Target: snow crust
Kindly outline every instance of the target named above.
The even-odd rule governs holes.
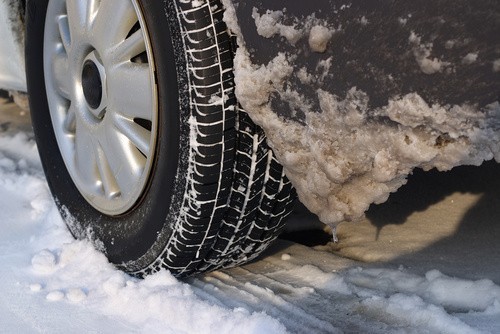
[[[239,46],[235,58],[235,77],[237,98],[254,122],[264,128],[270,145],[285,169],[287,175],[297,190],[300,200],[325,223],[334,226],[340,221],[360,219],[371,203],[381,203],[387,200],[389,194],[405,184],[407,175],[415,168],[447,170],[459,165],[468,164],[477,165],[494,158],[500,162],[500,104],[494,101],[482,111],[468,105],[430,105],[415,93],[393,98],[387,106],[373,110],[368,107],[369,96],[355,87],[351,88],[345,96],[336,96],[322,89],[317,89],[316,98],[321,110],[312,110],[311,104],[289,83],[295,78],[306,84],[316,80],[335,80],[335,74],[330,72],[329,59],[318,65],[315,73],[307,73],[306,69],[294,65],[295,55],[280,52],[268,63],[260,66],[252,63],[239,29],[236,17],[229,1],[224,1],[227,11],[225,17],[226,24],[239,36]],[[431,58],[432,44],[424,43],[415,32],[409,36],[409,43],[413,45],[415,58],[424,74],[433,74],[444,70],[450,64],[436,58]],[[273,94],[277,94],[290,105],[290,110],[301,110],[306,116],[303,124],[277,116],[270,103]],[[261,15],[260,20],[256,19],[257,30],[266,38],[280,32],[280,21],[276,18],[263,24]],[[469,54],[466,61],[472,61],[475,56]],[[266,31],[273,34],[262,33],[263,26]],[[284,20],[282,11],[278,17]]]

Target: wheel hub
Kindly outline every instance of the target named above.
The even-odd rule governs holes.
[[[96,64],[92,60],[87,60],[84,64],[82,74],[82,82],[83,92],[87,103],[92,109],[96,109],[100,106],[102,98],[102,83],[99,71]]]
[[[96,118],[101,119],[103,118],[106,111],[107,100],[106,83],[106,72],[104,67],[98,56],[96,51],[91,51],[83,62],[81,78],[82,91],[89,110]]]

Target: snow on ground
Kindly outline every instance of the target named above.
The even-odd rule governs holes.
[[[201,300],[189,285],[179,281],[165,271],[142,280],[133,278],[115,269],[102,254],[93,249],[89,243],[74,240],[64,225],[52,200],[43,174],[34,142],[23,132],[13,136],[0,137],[0,220],[2,227],[0,238],[0,323],[2,332],[13,333],[49,332],[53,333],[84,332],[100,332],[216,333],[283,333],[286,328],[277,320],[260,312],[250,312],[242,308],[229,308]]]
[[[367,264],[336,256],[330,253],[279,240],[260,260],[245,266],[212,273],[183,281],[177,280],[164,271],[141,280],[133,278],[117,270],[87,242],[74,240],[66,229],[50,196],[30,131],[23,130],[12,132],[1,130],[0,135],[0,222],[2,229],[0,236],[0,331],[10,333],[66,333],[70,332],[123,333],[151,332],[172,333],[257,333],[309,332],[320,333],[354,332],[368,333],[405,332],[453,333],[496,333],[500,331],[500,286],[487,278],[473,280],[445,275],[436,269],[418,273],[392,262]]]

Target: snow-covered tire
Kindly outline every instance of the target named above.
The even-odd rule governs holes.
[[[131,3],[137,18],[124,38],[128,39],[141,30],[146,51],[135,55],[150,68],[152,95],[157,108],[153,108],[146,122],[135,119],[127,120],[142,127],[150,146],[127,140],[127,154],[141,153],[146,161],[137,182],[131,184],[139,189],[120,189],[109,196],[109,176],[104,172],[111,170],[116,187],[121,173],[112,166],[118,158],[106,156],[106,138],[124,127],[113,123],[112,114],[120,114],[120,110],[114,111],[112,103],[118,99],[130,100],[129,91],[116,94],[112,87],[95,95],[82,78],[85,66],[91,62],[90,78],[104,86],[112,80],[112,66],[121,64],[108,63],[107,49],[92,39],[100,34],[90,33],[81,38],[83,46],[73,47],[77,37],[65,35],[65,24],[69,23],[68,32],[77,20],[71,17],[74,3],[87,13],[84,18],[99,18],[101,7],[82,5],[82,0],[32,0],[27,3],[27,37],[26,50],[28,86],[34,130],[48,184],[64,219],[75,237],[89,239],[106,254],[110,261],[127,272],[140,276],[166,268],[179,277],[243,263],[256,257],[279,233],[292,206],[294,192],[281,167],[266,144],[264,134],[239,107],[235,98],[232,68],[234,45],[222,20],[223,10],[219,0],[202,2],[180,1],[105,0],[97,3],[109,5]],[[51,34],[60,37],[59,44],[64,44],[69,65],[67,76],[74,79],[68,82],[58,79],[55,61],[43,61],[52,56],[50,49]],[[80,177],[83,152],[97,162],[92,175],[97,186],[88,189]],[[74,125],[69,132],[64,117],[68,117],[72,105],[78,106],[75,123],[92,120],[92,126]],[[90,142],[104,150],[77,147],[84,132],[90,133]],[[135,88],[133,79],[130,83],[121,81],[115,85]],[[71,68],[73,59],[81,60],[80,68]],[[115,206],[114,198],[118,198],[130,194]],[[74,56],[75,49],[84,50],[82,55]],[[98,103],[108,105],[99,112]],[[58,119],[63,108],[63,121]]]

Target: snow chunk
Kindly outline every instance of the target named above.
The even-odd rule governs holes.
[[[493,72],[500,72],[500,59],[498,59],[494,61],[493,64]]]
[[[478,57],[478,53],[468,53],[467,55],[462,58],[462,63],[468,65],[472,64],[472,63],[476,62],[476,61]]]
[[[327,27],[325,22],[316,18],[314,14],[300,20],[295,17],[285,17],[285,9],[282,11],[275,11],[267,10],[264,14],[260,15],[257,8],[253,7],[252,18],[254,19],[256,28],[259,35],[265,38],[270,38],[277,35],[285,38],[291,46],[295,46],[298,41],[304,37],[308,38],[308,42],[310,47],[313,52],[321,53],[325,52],[328,44],[336,31],[335,29]],[[230,8],[229,13],[223,17],[231,29],[235,28],[234,32],[238,34],[241,30],[237,27],[236,19],[229,16],[234,15],[234,8]],[[284,25],[284,21],[293,23]],[[362,20],[361,24],[368,23]]]
[[[65,296],[63,292],[58,290],[57,290],[49,292],[46,296],[46,299],[49,301],[55,302],[56,301],[61,301]]]
[[[194,8],[201,7],[205,2],[206,1],[200,0],[193,0],[191,3],[192,7]]]
[[[281,255],[281,260],[285,261],[289,261],[291,258],[290,254],[285,253]]]
[[[412,31],[408,41],[414,46],[413,51],[416,60],[422,71],[426,74],[433,74],[442,71],[445,67],[450,65],[450,63],[442,61],[437,58],[430,58],[431,53],[433,45],[432,43],[422,44],[421,41],[421,37],[417,35]]]
[[[273,11],[267,10],[265,14],[259,15],[257,8],[253,7],[252,17],[255,21],[255,24],[257,28],[257,33],[261,36],[266,38],[270,38],[275,35],[279,35],[285,37],[290,44],[295,45],[298,40],[302,37],[304,33],[302,29],[298,29],[295,24],[293,25],[286,25],[281,23],[283,16],[283,11]]]
[[[38,273],[43,274],[49,274],[55,271],[56,265],[56,256],[49,250],[46,249],[41,251],[33,257],[31,261],[33,269]]]
[[[326,50],[328,44],[334,34],[335,33],[328,28],[320,25],[316,25],[311,28],[309,35],[309,45],[312,51],[320,53],[324,53]]]
[[[87,296],[83,290],[79,288],[71,288],[73,289],[69,289],[66,295],[66,298],[70,301],[74,303],[78,303],[81,302],[86,299]]]

